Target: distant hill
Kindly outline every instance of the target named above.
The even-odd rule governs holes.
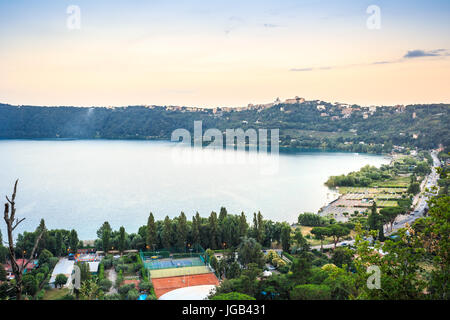
[[[209,109],[174,107],[136,106],[113,108],[102,108],[15,106],[0,103],[0,139],[48,139],[61,138],[84,139],[169,139],[174,129],[183,128],[193,131],[193,121],[203,120],[203,130],[210,128],[217,128],[221,130],[241,128],[245,130],[251,128],[280,129],[281,146],[292,148],[321,148],[359,152],[390,152],[394,146],[413,147],[424,149],[436,148],[439,144],[449,146],[450,104],[418,105],[370,108],[326,103],[322,101],[303,101],[299,103],[279,103],[269,107],[237,109]]]

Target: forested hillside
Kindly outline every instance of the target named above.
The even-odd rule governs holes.
[[[52,139],[56,138],[91,139],[95,138],[110,139],[169,139],[172,132],[179,127],[192,131],[194,120],[203,120],[203,128],[236,129],[262,128],[267,129],[280,128],[281,147],[297,148],[301,147],[333,149],[360,152],[390,152],[393,146],[416,147],[424,149],[436,148],[440,143],[447,147],[449,143],[450,104],[418,105],[402,107],[378,107],[376,111],[354,105],[346,108],[338,105],[315,101],[309,101],[299,104],[278,104],[270,108],[239,111],[229,111],[206,109],[199,111],[189,111],[186,107],[175,110],[164,107],[133,106],[117,108],[40,107],[34,106],[16,106],[0,104],[0,139],[26,139],[35,138]]]

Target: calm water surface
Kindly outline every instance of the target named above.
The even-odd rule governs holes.
[[[150,210],[158,220],[166,216],[175,217],[183,210],[190,220],[197,210],[203,216],[208,216],[212,210],[218,212],[221,206],[225,206],[231,214],[244,211],[250,223],[254,212],[260,210],[264,217],[276,221],[295,222],[300,212],[315,212],[336,196],[323,184],[330,175],[342,174],[357,170],[367,164],[378,166],[389,162],[389,158],[373,155],[331,152],[303,152],[295,154],[280,154],[277,174],[263,174],[260,166],[245,161],[241,163],[232,162],[220,164],[202,161],[186,162],[184,158],[174,156],[174,144],[167,142],[133,141],[28,141],[6,140],[0,142],[0,196],[10,194],[16,177],[20,179],[17,200],[17,216],[26,218],[18,232],[35,230],[41,218],[45,219],[48,228],[76,229],[80,239],[95,239],[97,230],[104,221],[109,221],[115,230],[123,225],[129,233],[136,232],[140,226],[146,223]],[[215,154],[221,156],[237,152],[216,149]],[[203,150],[195,150],[192,155],[202,155]],[[2,220],[1,229],[4,236],[4,224]]]

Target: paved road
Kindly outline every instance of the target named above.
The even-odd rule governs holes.
[[[107,271],[108,273],[108,278],[112,283],[112,285],[108,293],[109,294],[113,294],[118,293],[117,289],[115,287],[115,282],[117,278],[117,274],[117,273],[114,268],[114,267]]]
[[[433,159],[433,166],[432,171],[424,181],[422,185],[422,189],[416,204],[415,209],[410,215],[403,215],[398,217],[394,223],[392,231],[385,225],[386,236],[396,231],[401,228],[404,228],[407,222],[410,226],[417,218],[423,217],[428,207],[427,201],[429,200],[430,196],[425,190],[427,188],[429,189],[435,186],[437,187],[437,183],[439,176],[435,168],[440,166],[440,162],[437,156],[437,152],[433,151],[431,155]]]

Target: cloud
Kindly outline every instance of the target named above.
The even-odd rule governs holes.
[[[442,56],[449,55],[447,54],[445,49],[438,49],[436,50],[427,51],[423,50],[411,50],[407,52],[404,56],[404,58],[412,58],[425,57]]]
[[[316,69],[317,68],[293,68],[289,70],[295,72],[299,72],[312,71]]]
[[[239,17],[235,16],[230,16],[227,22],[227,26],[226,26],[224,31],[226,35],[228,35],[233,31],[234,31],[239,28],[243,25],[245,24],[245,20]]]
[[[323,70],[340,69],[356,67],[364,66],[377,65],[384,65],[389,64],[400,63],[412,58],[427,57],[445,57],[450,56],[450,52],[446,49],[436,49],[428,51],[422,50],[410,50],[400,59],[377,61],[369,63],[361,64],[355,64],[335,66],[316,67],[294,68],[290,69],[290,71],[295,72],[303,72],[319,70]]]
[[[266,28],[277,28],[281,26],[273,24],[267,23],[266,22],[263,26]]]

